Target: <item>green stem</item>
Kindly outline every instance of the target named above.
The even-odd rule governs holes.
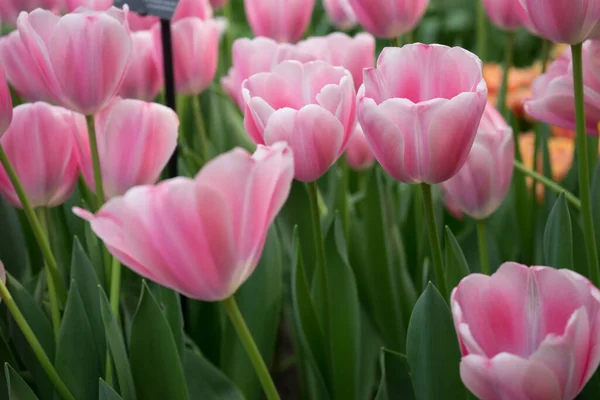
[[[477,9],[477,24],[476,28],[477,44],[477,54],[483,62],[486,60],[487,42],[487,26],[486,15],[482,0],[475,0]]]
[[[47,237],[44,233],[37,217],[24,189],[1,144],[0,145],[0,162],[4,168],[13,186],[32,229],[34,235],[39,246],[62,303],[65,304],[66,302],[67,293],[58,269],[58,265],[52,251]]]
[[[111,308],[116,318],[118,318],[119,312],[120,287],[121,279],[121,264],[117,258],[113,256],[112,261],[111,269],[110,302]]]
[[[232,66],[232,50],[234,39],[231,28],[233,24],[232,1],[227,1],[223,8],[224,15],[227,20],[228,24],[227,29],[225,33],[225,44],[226,52],[225,52],[227,59],[227,67]]]
[[[251,334],[248,328],[233,296],[221,302],[227,314],[235,329],[238,336],[248,355],[265,393],[268,400],[279,400],[280,398],[275,385],[269,373],[269,371]]]
[[[541,183],[545,186],[559,194],[564,193],[566,198],[576,209],[581,210],[582,206],[582,202],[574,195],[566,189],[557,183],[533,170],[526,167],[520,162],[515,160],[514,165],[517,170],[537,181]]]
[[[572,55],[574,91],[577,127],[576,132],[577,160],[578,164],[579,186],[584,233],[585,244],[587,251],[589,270],[589,278],[596,285],[600,285],[600,268],[598,262],[598,256],[595,238],[593,222],[590,189],[590,180],[586,130],[586,124],[584,104],[583,81],[582,48],[582,44],[571,45]]]
[[[447,299],[447,292],[444,271],[441,247],[436,224],[433,203],[431,185],[422,182],[421,187],[424,205],[424,213],[425,215],[432,254],[434,269],[436,277],[436,284],[444,299]]]
[[[546,72],[547,68],[548,61],[550,56],[551,43],[549,40],[543,39],[542,46],[542,53],[541,51],[542,56],[542,60],[541,73],[543,74]]]
[[[506,112],[507,108],[506,102],[508,87],[508,82],[510,71],[513,61],[514,32],[509,31],[506,35],[505,54],[503,72],[503,76],[499,94],[498,99],[497,106],[500,114],[507,118]]]
[[[96,206],[98,210],[104,203],[105,199],[102,178],[100,158],[99,153],[96,132],[95,133],[94,116],[87,116],[88,133],[89,139],[92,162],[94,181],[96,193],[97,200]]]
[[[392,47],[402,47],[402,38],[400,37],[395,37],[390,39],[390,43]]]
[[[5,284],[0,279],[0,296],[5,304],[22,333],[34,352],[42,367],[61,396],[67,400],[75,400],[75,398],[70,392],[58,374],[34,333],[16,304],[13,299]]]
[[[58,343],[59,334],[60,332],[61,318],[57,296],[56,289],[48,267],[46,262],[43,267],[46,269],[47,276],[47,280],[50,302],[51,319],[53,328],[55,343]],[[37,209],[37,213],[42,229],[47,236],[49,227],[47,210],[42,208]]]
[[[480,258],[481,266],[481,273],[488,275],[490,274],[490,267],[486,241],[486,237],[485,220],[478,220],[476,223]]]
[[[199,98],[199,96],[192,96],[192,103],[193,111],[199,133],[201,144],[201,149],[203,162],[206,163],[209,161],[208,142],[206,128],[202,114]]]

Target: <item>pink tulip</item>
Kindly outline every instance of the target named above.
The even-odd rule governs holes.
[[[17,30],[9,34],[0,38],[0,63],[4,69],[8,81],[13,88],[22,97],[28,101],[34,101],[38,100],[45,101],[51,101],[53,97],[46,89],[43,78],[38,71],[36,63],[23,43]]]
[[[371,35],[367,33],[360,33],[353,38],[343,33],[336,32],[327,36],[321,37],[312,37],[304,41],[298,43],[298,48],[302,51],[314,55],[316,59],[320,59],[334,66],[342,66],[351,72],[357,91],[363,83],[363,69],[374,66],[375,58],[375,38]]]
[[[120,96],[126,98],[133,98],[148,101],[154,100],[162,88],[164,80],[163,77],[162,56],[158,51],[160,46],[156,42],[157,36],[150,31],[139,31],[131,33],[132,47],[132,52],[129,67],[126,74],[119,92]]]
[[[475,55],[459,47],[450,48],[442,45],[413,44],[398,48],[385,48],[378,59],[377,68],[369,68],[364,70],[364,82],[359,92],[358,115],[359,121],[377,159],[384,169],[396,180],[407,183],[440,183],[455,175],[465,162],[470,151],[486,104],[487,87],[482,75],[482,62]]]
[[[176,148],[179,123],[178,117],[171,109],[156,103],[148,103],[138,100],[116,98],[112,103],[95,116],[95,125],[104,191],[107,199],[123,194],[133,186],[155,183]],[[95,192],[95,187],[89,142],[86,132],[80,132],[77,136],[79,161],[84,179],[90,188]]]
[[[70,197],[79,174],[79,170],[74,140],[75,134],[78,130],[87,131],[84,117],[64,109],[41,102],[28,103],[15,107],[13,122],[0,140],[1,144],[18,176],[33,207],[52,207],[62,204]],[[13,205],[20,208],[21,204],[9,178],[4,169],[0,165],[0,192]]]
[[[295,42],[300,39],[308,26],[310,21],[315,3],[315,0],[244,0],[244,5],[247,18],[253,33],[257,36],[265,36],[273,39],[279,42]]]
[[[113,0],[65,0],[66,8],[68,12],[72,12],[76,10],[81,7],[82,8],[99,11],[105,11],[109,9],[113,6]]]
[[[13,116],[13,110],[12,99],[5,76],[4,71],[0,67],[0,138],[4,134],[11,124]]]
[[[131,49],[131,41],[126,21],[126,12],[113,8],[107,12],[91,11],[82,9],[78,12],[59,17],[48,11],[39,9],[28,14],[23,12],[19,17],[17,24],[20,36],[34,60],[45,83],[44,91],[51,93],[58,104],[77,112],[88,115],[96,113],[110,102],[117,93],[127,70]]]
[[[533,97],[525,102],[525,111],[534,118],[538,120],[572,130],[576,130],[576,122],[574,104],[574,94],[571,55],[570,49],[568,47],[550,67],[546,73],[536,78],[532,86]],[[584,99],[587,133],[594,136],[598,135],[598,123],[600,119],[600,77],[597,70],[600,66],[600,44],[595,41],[587,41],[583,46]]]
[[[558,43],[577,44],[589,39],[597,37],[600,33],[600,2],[593,0],[519,0],[527,16],[535,30],[539,35]]]
[[[370,168],[375,163],[375,158],[364,135],[363,131],[359,124],[357,124],[356,128],[350,137],[346,151],[346,158],[349,166],[353,169],[359,171]]]
[[[424,14],[430,1],[428,0],[348,0],[360,24],[369,32],[378,37],[385,38],[395,38],[408,32],[414,29]]]
[[[261,256],[268,229],[288,197],[293,177],[293,156],[289,148],[280,143],[270,148],[259,146],[253,156],[239,148],[219,156],[204,166],[195,179],[179,178],[164,181],[155,186],[134,187],[123,196],[111,200],[95,215],[80,209],[73,209],[76,214],[91,222],[92,229],[105,243],[110,253],[138,274],[192,298],[204,301],[219,301],[232,296],[254,271]]]
[[[14,26],[20,13],[23,11],[29,12],[37,8],[44,8],[50,10],[57,10],[62,0],[2,0],[0,3],[0,23],[3,24]]]
[[[213,16],[213,12],[209,0],[179,0],[178,4],[172,19],[175,22],[187,18],[192,17],[199,18],[203,20],[211,19]]]
[[[152,29],[156,24],[160,22],[160,20],[158,17],[150,16],[142,16],[134,12],[130,11],[127,15],[127,19],[130,30],[135,32],[140,31],[144,31]]]
[[[528,24],[528,19],[522,5],[520,4],[520,0],[481,0],[491,22],[500,28],[506,30],[514,30]]]
[[[446,200],[465,213],[476,219],[484,219],[491,215],[501,204],[509,190],[514,167],[514,142],[512,130],[494,106],[489,103],[486,108],[473,145],[466,162],[456,175],[441,184]]]
[[[228,0],[210,0],[210,5],[211,3],[212,8],[217,10],[222,8],[230,1]]]
[[[328,16],[333,25],[342,30],[347,30],[353,28],[357,23],[356,17],[350,5],[349,0],[323,0],[323,5]]]
[[[334,67],[322,61],[313,61],[303,64],[297,61],[287,60],[275,67],[272,72],[265,72],[254,75],[243,83],[243,96],[246,103],[244,125],[254,143],[270,145],[279,141],[286,141],[294,152],[296,179],[307,182],[314,181],[324,174],[335,162],[345,150],[348,140],[356,125],[356,96],[351,74],[342,67]]]
[[[581,391],[600,363],[600,292],[587,279],[572,271],[537,266],[529,268],[519,264],[510,262],[503,264],[493,276],[473,274],[463,279],[453,291],[451,297],[451,307],[463,356],[460,366],[461,377],[466,387],[482,400],[572,400]]]
[[[242,94],[242,83],[251,76],[261,72],[270,72],[276,65],[285,60],[297,60],[303,62],[315,60],[316,57],[300,50],[297,46],[284,43],[280,44],[271,39],[263,37],[258,37],[253,39],[243,38],[235,40],[233,47],[233,65],[226,77],[221,78],[221,84],[223,88],[228,94],[238,105],[243,110],[245,106]]]
[[[207,20],[191,17],[172,23],[173,51],[176,89],[179,94],[187,96],[198,95],[212,83],[217,69],[220,33],[220,26],[218,22],[212,19]],[[157,39],[158,52],[162,52],[162,46]],[[155,29],[154,33],[158,36],[160,29]]]

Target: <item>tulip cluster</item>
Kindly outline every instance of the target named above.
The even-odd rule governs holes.
[[[465,399],[470,393],[482,400],[569,400],[598,397],[600,353],[600,271],[597,233],[600,168],[586,142],[600,130],[600,0],[478,0],[477,54],[466,48],[447,46],[434,21],[448,12],[427,0],[323,0],[321,8],[315,0],[244,0],[243,5],[225,0],[181,0],[160,10],[173,15],[168,24],[154,13],[155,2],[132,2],[139,14],[105,0],[0,0],[0,22],[9,30],[0,39],[0,259],[0,343],[4,353],[6,385],[0,385],[0,398],[161,400],[235,398],[279,400],[285,385],[269,370],[285,370],[281,358],[294,360],[294,390],[308,399]],[[569,45],[552,63],[546,50],[531,68],[514,68],[515,30],[522,28],[545,40]],[[482,62],[488,46],[486,17],[506,36],[504,68]],[[569,138],[552,136],[557,129],[575,131]]]

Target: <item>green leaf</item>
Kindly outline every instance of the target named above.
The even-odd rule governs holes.
[[[99,400],[122,400],[122,399],[116,391],[104,381],[105,380],[100,379],[99,388]]]
[[[269,231],[263,253],[258,266],[245,284],[237,291],[235,296],[241,312],[253,338],[257,345],[265,362],[269,365],[274,353],[278,335],[281,316],[283,289],[283,257],[281,247],[276,228],[272,227]],[[221,360],[220,367],[237,385],[242,391],[247,399],[258,399],[262,394],[262,388],[247,354],[238,337],[232,324],[227,320],[222,339]]]
[[[461,248],[458,242],[450,229],[447,225],[445,228],[445,268],[447,286],[450,290],[458,285],[461,279],[465,277],[470,273],[468,264]]]
[[[329,309],[328,330],[328,344],[331,363],[330,367],[332,390],[336,398],[349,400],[358,398],[359,388],[358,388],[360,365],[360,312],[357,289],[354,275],[348,261],[343,229],[341,221],[338,215],[325,241],[327,264],[326,272],[328,285],[326,303],[315,306]]]
[[[100,282],[105,282],[103,257],[99,239],[93,232],[91,229],[91,224],[85,224],[84,228],[85,230],[85,242],[87,250],[87,254],[91,262],[91,264]]]
[[[396,399],[411,400],[415,398],[410,375],[410,369],[406,356],[386,349],[381,349],[380,363],[381,365],[381,380],[375,400],[394,400]]]
[[[240,391],[235,385],[223,372],[214,366],[201,355],[186,349],[184,352],[184,369],[189,391],[189,399],[224,400],[244,400],[245,398]]]
[[[304,266],[297,228],[293,234],[292,246],[295,254],[292,265],[291,272],[292,312],[298,344],[298,352],[301,356],[300,360],[304,363],[304,384],[309,394],[307,398],[323,400],[330,398],[325,380],[328,366],[324,334],[319,324],[312,300]]]
[[[96,400],[98,396],[98,389],[97,382],[102,372],[92,330],[76,282],[72,280],[60,329],[55,361],[56,369],[66,385],[74,396],[78,399],[85,399]]]
[[[77,284],[79,291],[91,330],[101,370],[104,371],[105,366],[106,348],[106,342],[104,324],[102,318],[100,303],[100,299],[97,294],[97,289],[100,283],[88,257],[85,253],[78,239],[74,237],[72,253],[71,277]]]
[[[31,389],[14,369],[7,363],[5,365],[5,374],[9,389],[9,400],[38,400],[38,398]]]
[[[583,228],[582,224],[583,222],[576,211],[570,206],[569,210],[571,217],[572,227],[573,243],[584,243],[584,239]],[[573,270],[581,275],[586,276],[589,274],[589,270],[587,258],[587,255],[585,251],[577,251],[573,253]]]
[[[123,337],[116,319],[112,311],[108,300],[102,288],[98,285],[97,290],[99,294],[101,313],[104,326],[107,344],[114,363],[121,394],[124,400],[135,400],[136,396],[134,383]]]
[[[164,287],[160,287],[160,304],[161,302],[163,312],[170,326],[180,359],[183,357],[184,341],[184,326],[180,297],[178,293],[170,289]]]
[[[133,318],[131,332],[130,359],[137,396],[145,400],[188,400],[188,391],[181,361],[178,355],[177,346],[168,322],[147,285],[143,283],[142,292],[137,310]]]
[[[223,319],[222,310],[219,303],[213,302],[202,302],[189,299],[186,299],[187,304],[186,311],[186,332],[198,346],[203,355],[213,364],[219,365],[221,359],[220,354],[223,325],[222,321]]]
[[[392,221],[387,220],[392,217],[383,212],[388,208],[388,200],[384,198],[383,178],[374,171],[369,176],[364,198],[358,204],[358,212],[360,218],[353,220],[350,237],[351,265],[353,267],[361,299],[370,317],[387,346],[396,350],[404,350],[405,342],[405,319],[402,311],[400,293],[403,291],[399,282],[404,279],[398,272],[401,259],[393,252],[396,247],[391,240],[394,236]]]
[[[567,202],[564,194],[561,194],[556,201],[549,215],[544,234],[544,250],[545,264],[557,268],[566,268],[573,269],[573,244],[571,220]]]
[[[447,304],[433,284],[429,283],[426,289],[417,302],[410,320],[407,337],[407,358],[410,366],[412,382],[416,397],[420,400],[465,399],[466,392],[459,375],[459,366],[461,355],[451,313]]]
[[[8,288],[13,298],[50,360],[54,360],[55,350],[53,330],[46,316],[39,307],[31,295],[10,275],[8,277]],[[35,381],[38,392],[42,400],[52,400],[54,395],[54,388],[48,377],[31,348],[29,344],[22,334],[18,327],[14,326],[11,330],[11,335],[15,344],[16,350],[20,358],[27,370],[31,372]]]
[[[7,271],[21,281],[29,272],[29,258],[26,239],[21,228],[19,219],[16,210],[0,195],[0,225],[3,229],[0,229],[0,257]]]

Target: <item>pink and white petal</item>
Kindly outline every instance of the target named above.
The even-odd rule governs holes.
[[[539,362],[524,359],[508,353],[501,353],[491,359],[476,355],[468,355],[461,360],[460,367],[461,378],[466,387],[478,397],[483,400],[564,400],[556,377],[549,369]]]

